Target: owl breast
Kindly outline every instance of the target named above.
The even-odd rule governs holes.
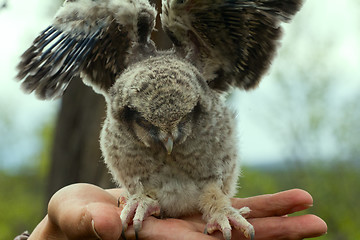
[[[114,178],[119,185],[127,189],[132,196],[140,191],[158,200],[164,216],[175,217],[189,214],[198,209],[198,198],[203,187],[211,181],[219,183],[222,187],[225,194],[232,195],[235,190],[237,175],[236,156],[237,158],[236,140],[233,132],[234,126],[233,115],[226,107],[220,95],[210,90],[190,64],[171,57],[167,58],[162,57],[147,60],[133,69],[129,69],[113,87],[114,97],[108,104],[108,112],[101,135],[101,146],[105,160]],[[174,138],[174,144],[171,152],[167,151],[161,144],[161,138],[156,137],[157,132],[164,132]],[[186,136],[177,141],[174,131],[170,131],[175,125],[177,129],[186,129],[181,133]],[[130,109],[135,117],[124,117],[124,109]],[[153,129],[147,133],[145,129]],[[185,201],[187,204],[178,204]],[[142,119],[139,124],[138,118]],[[194,113],[195,108],[199,109]]]
[[[127,189],[130,194],[136,194],[140,188],[150,196],[154,196],[160,203],[163,215],[169,217],[184,216],[198,210],[198,198],[203,186],[212,181],[220,182],[224,192],[231,197],[235,192],[238,173],[237,164],[237,154],[236,141],[233,132],[232,114],[225,110],[221,114],[216,112],[203,117],[186,141],[179,145],[174,145],[173,153],[169,156],[163,148],[147,147],[132,135],[131,130],[123,124],[106,120],[101,135],[101,145],[105,160],[116,182],[121,186]],[[213,118],[217,115],[222,117],[217,121]],[[182,202],[187,204],[178,204]]]

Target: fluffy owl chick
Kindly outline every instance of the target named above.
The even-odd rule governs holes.
[[[207,223],[207,232],[211,233],[216,230],[222,230],[226,239],[231,239],[231,225],[238,229],[242,229],[246,236],[254,236],[254,229],[242,215],[249,212],[248,208],[237,210],[231,207],[230,198],[235,193],[238,170],[236,162],[237,154],[233,115],[227,109],[221,94],[210,90],[206,82],[194,66],[170,54],[160,54],[160,56],[147,59],[132,66],[123,73],[120,78],[110,90],[107,99],[108,103],[107,115],[101,136],[101,147],[107,164],[115,180],[128,190],[129,196],[121,217],[125,229],[132,220],[136,231],[140,230],[142,222],[146,216],[154,214],[166,217],[176,217],[188,215],[201,211]]]
[[[281,22],[287,22],[300,8],[303,0],[163,0],[161,22],[165,31],[174,43],[174,49],[164,52],[158,52],[150,37],[155,25],[156,11],[147,0],[67,0],[56,16],[51,26],[42,32],[23,55],[19,67],[18,78],[26,92],[35,92],[40,98],[49,99],[61,96],[73,77],[80,77],[97,92],[103,94],[107,102],[107,115],[101,135],[101,146],[105,160],[116,182],[128,191],[127,202],[121,214],[121,219],[125,230],[132,221],[137,234],[143,221],[148,215],[161,215],[167,217],[178,217],[201,211],[207,224],[206,233],[221,230],[225,239],[230,240],[232,227],[242,230],[247,237],[254,237],[254,229],[243,216],[250,211],[247,207],[237,210],[231,207],[230,198],[235,192],[238,169],[236,165],[236,142],[233,116],[226,108],[223,97],[232,87],[247,89],[254,88],[269,67],[277,49],[282,31]]]

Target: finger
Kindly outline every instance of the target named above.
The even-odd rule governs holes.
[[[31,234],[28,240],[48,239],[65,239],[65,236],[62,234],[61,233],[59,228],[53,226],[53,224],[51,224],[48,218],[48,216],[44,216],[46,217],[39,223]]]
[[[195,240],[215,240],[220,239],[216,236],[212,236],[203,234],[205,224],[200,222],[202,216],[196,216],[194,221],[186,221],[179,219],[167,218],[169,219],[159,219],[152,217],[147,218],[143,223],[143,227],[139,233],[139,239],[146,240],[158,239],[160,240],[164,239],[169,240],[176,240],[180,239]],[[135,239],[135,234],[133,226],[129,226],[129,227],[125,234],[127,240]]]
[[[112,195],[114,198],[119,199],[119,197],[124,196],[128,195],[127,194],[125,189],[121,188],[115,188],[111,189],[106,189],[105,191]]]
[[[327,226],[325,222],[320,218],[314,215],[301,215],[303,216],[287,217],[275,217],[263,218],[249,219],[250,223],[252,223],[256,230],[255,238],[258,240],[265,239],[281,239],[296,240],[321,236],[327,232]]]
[[[92,218],[92,229],[100,239],[105,240],[115,240],[119,239],[122,231],[122,226],[120,218],[120,210],[116,206],[112,205],[105,205],[102,203],[96,203],[88,205],[87,209],[90,213]]]
[[[246,206],[250,208],[251,210],[249,217],[250,218],[268,217],[275,216],[281,216],[303,210],[308,208],[313,205],[313,200],[310,194],[304,190],[298,189],[294,189],[274,194],[263,195],[247,198],[242,199],[238,198],[236,199],[232,199],[232,203],[234,207],[239,208]]]
[[[272,217],[262,218],[248,219],[250,223],[254,226],[255,230],[255,239],[258,240],[279,239],[286,240],[301,240],[299,239],[318,237],[326,234],[327,230],[327,226],[325,222],[320,218],[314,215],[301,215],[303,216],[287,217],[284,216],[280,217]],[[233,239],[237,239],[248,240],[244,235],[242,231],[238,230],[232,230]],[[216,232],[212,235],[219,239],[223,239],[221,232]]]
[[[50,221],[55,225],[70,239],[95,239],[100,238],[104,240],[111,239],[119,239],[121,232],[121,224],[117,207],[117,199],[107,192],[102,189],[92,185],[86,184],[76,184],[64,188],[55,194],[50,201],[48,210]]]

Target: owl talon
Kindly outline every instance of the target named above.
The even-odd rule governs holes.
[[[134,220],[133,224],[135,233],[135,239],[138,240],[138,234],[142,227],[142,222],[140,221]]]
[[[255,238],[255,232],[254,231],[250,233],[250,240],[254,240]]]
[[[127,240],[125,236],[125,230],[123,227],[121,235],[121,240]]]
[[[136,230],[135,228],[135,239],[138,240],[139,239],[138,234],[139,230]]]
[[[231,240],[231,228],[226,228],[222,230],[223,236],[225,240]]]
[[[204,233],[206,234],[210,234],[218,230],[221,231],[225,240],[231,240],[231,233],[232,227],[236,229],[240,230],[244,233],[245,237],[251,240],[254,240],[255,232],[253,227],[241,214],[248,215],[251,209],[245,207],[239,210],[236,210],[232,208],[225,209],[225,212],[217,213],[211,217],[205,228]]]
[[[120,216],[123,225],[123,229],[125,232],[128,226],[132,221],[134,227],[136,240],[138,238],[138,234],[142,227],[142,221],[149,216],[154,215],[156,216],[160,214],[160,207],[159,203],[155,200],[147,196],[141,194],[137,194],[130,197],[126,202]]]

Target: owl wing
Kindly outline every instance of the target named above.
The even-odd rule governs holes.
[[[51,26],[44,30],[34,41],[31,47],[23,53],[18,68],[19,72],[17,76],[26,92],[35,92],[37,96],[43,99],[49,99],[61,96],[73,77],[81,76],[85,83],[89,84],[98,92],[106,91],[114,82],[117,76],[127,67],[132,55],[148,54],[156,48],[149,38],[155,23],[156,12],[147,0],[126,0],[122,1],[104,0],[67,0],[57,13]]]
[[[280,23],[289,21],[294,14],[300,9],[303,0],[181,0],[163,0],[162,20],[163,28],[173,42],[179,53],[184,55],[197,65],[212,88],[225,91],[231,86],[247,89],[255,87],[268,68],[276,50],[281,33]]]

